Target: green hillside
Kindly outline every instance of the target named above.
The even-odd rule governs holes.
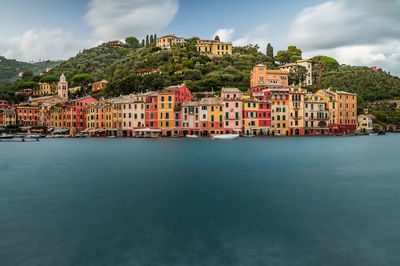
[[[388,73],[381,70],[373,71],[371,68],[365,67],[347,66],[345,67],[340,67],[338,71],[329,73],[323,76],[321,82],[321,86],[325,88],[332,87],[335,89],[345,90],[350,92],[354,92],[361,96],[364,101],[369,102],[373,102],[378,100],[393,99],[400,97],[400,78],[396,76],[393,76]]]
[[[29,70],[33,71],[36,75],[40,73],[45,71],[48,67],[52,68],[60,64],[62,62],[46,61],[34,63],[29,63],[17,61],[13,59],[8,59],[0,55],[0,84],[9,81],[17,80],[19,78],[18,75],[20,72],[24,72]]]

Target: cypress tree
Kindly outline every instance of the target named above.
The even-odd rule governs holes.
[[[271,44],[269,42],[266,49],[266,55],[271,58],[275,57],[274,56],[273,48]]]
[[[153,35],[150,35],[150,44],[154,43],[153,42]]]
[[[146,40],[142,39],[142,47],[146,46],[145,45],[145,41]]]
[[[150,45],[149,44],[149,37],[150,36],[146,35],[146,46]]]
[[[157,39],[157,36],[158,35],[154,34],[154,41],[158,40]]]

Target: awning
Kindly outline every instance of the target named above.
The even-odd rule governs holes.
[[[137,132],[161,132],[161,130],[159,129],[152,129],[148,128],[144,128],[142,129],[135,129],[132,131]]]
[[[23,126],[25,127],[20,127],[20,131],[21,130],[25,131],[30,129],[33,127],[29,126]]]
[[[67,128],[61,128],[63,129],[58,129],[54,130],[54,133],[64,133],[69,131],[69,129]]]

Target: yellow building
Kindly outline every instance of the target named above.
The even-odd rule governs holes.
[[[224,43],[217,40],[198,40],[196,45],[197,49],[198,52],[202,55],[206,55],[211,57],[218,56],[222,56],[226,54],[231,55],[232,55],[232,43]]]
[[[4,127],[12,125],[16,125],[16,115],[15,110],[11,109],[0,109],[0,116],[2,116],[2,119],[0,119],[0,126]]]
[[[272,106],[271,111],[271,125],[272,135],[279,136],[285,135],[288,136],[289,134],[289,89],[285,88],[274,88],[266,90],[269,91],[271,98],[270,96]]]
[[[223,103],[222,98],[216,97],[214,98],[208,98],[208,105],[207,103],[208,111],[208,129],[211,135],[212,134],[224,134],[224,116]]]
[[[290,88],[289,95],[289,130],[290,130],[289,134],[293,136],[303,135],[305,134],[304,127],[304,107],[305,95],[305,91],[300,88]]]
[[[170,132],[174,127],[174,103],[175,105],[174,98],[175,93],[172,91],[169,92],[159,92],[158,97],[158,121],[159,127],[162,131],[166,131],[167,135],[172,133]]]
[[[32,95],[35,96],[39,96],[52,95],[57,93],[57,84],[55,83],[39,83],[39,87],[33,89]]]
[[[166,49],[170,50],[173,45],[176,44],[183,44],[185,43],[185,39],[183,38],[176,37],[175,34],[169,34],[156,39],[156,47],[158,47],[162,49]]]

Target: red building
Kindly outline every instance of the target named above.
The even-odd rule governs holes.
[[[109,82],[107,80],[103,80],[92,84],[92,91],[101,91],[107,86]]]
[[[192,97],[192,95],[190,91],[186,86],[187,85],[183,84],[181,85],[168,87],[161,90],[159,90],[159,92],[164,93],[170,92],[172,91],[173,92],[175,96],[174,101],[176,103],[180,102],[184,102],[191,101]]]
[[[8,102],[4,100],[0,100],[0,109],[8,109],[9,107],[9,106]]]
[[[145,126],[152,129],[157,129],[158,127],[158,93],[156,92],[147,92],[149,93],[145,93],[142,95],[146,96],[145,121]]]
[[[63,106],[63,127],[66,128],[71,128],[79,132],[86,128],[85,119],[85,109],[92,103],[97,102],[97,100],[90,96],[87,96],[82,98],[73,100],[67,102],[65,106]]]

